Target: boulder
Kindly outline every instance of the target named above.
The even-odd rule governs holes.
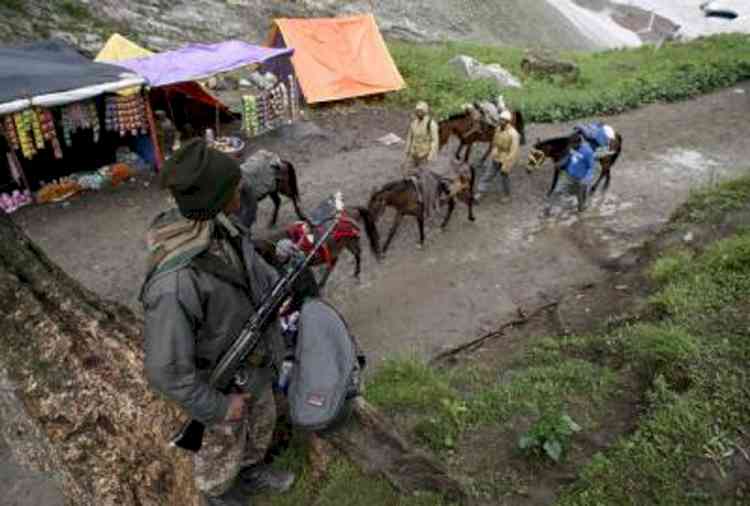
[[[471,80],[482,79],[493,79],[502,87],[506,87],[521,88],[522,86],[520,81],[500,65],[495,63],[489,64],[483,64],[471,57],[464,55],[458,55],[450,60],[449,62],[461,76]]]

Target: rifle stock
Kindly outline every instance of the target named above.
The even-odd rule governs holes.
[[[307,267],[333,231],[337,225],[343,211],[343,205],[340,192],[335,197],[337,213],[331,225],[300,264],[277,282],[256,313],[247,321],[239,335],[222,357],[214,369],[209,379],[209,385],[225,393],[230,387],[236,371],[260,342],[266,324],[279,308],[290,292],[301,272]],[[170,441],[170,445],[193,452],[197,452],[201,449],[205,428],[204,424],[196,420],[190,419]]]

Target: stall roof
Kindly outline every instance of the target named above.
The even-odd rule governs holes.
[[[275,49],[256,46],[240,41],[228,41],[214,44],[189,44],[177,50],[159,53],[152,56],[118,62],[118,64],[127,68],[146,79],[150,86],[155,87],[208,78],[218,73],[231,71],[244,66],[262,63],[279,56],[287,56],[293,53],[292,49]]]
[[[330,101],[400,90],[406,86],[391,56],[372,14],[335,18],[289,19],[275,19],[267,44],[274,47],[293,47],[296,51],[291,59],[307,103]]]
[[[96,62],[112,62],[144,57],[151,57],[154,53],[142,47],[123,36],[117,33],[113,33],[95,58]]]
[[[151,57],[154,53],[142,47],[119,34],[115,33],[108,40],[95,59],[95,61],[110,63],[117,63],[138,58]],[[163,88],[168,95],[172,90],[183,94],[190,98],[211,106],[228,110],[227,106],[211,94],[202,86],[197,81],[186,81]]]
[[[56,39],[11,47],[6,46],[0,47],[0,114],[5,114],[26,108],[32,105],[47,106],[59,105],[85,99],[104,93],[144,84],[144,80],[128,69],[118,66],[93,62],[77,52],[72,46]]]

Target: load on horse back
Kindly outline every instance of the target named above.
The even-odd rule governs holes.
[[[292,201],[297,217],[301,220],[306,219],[300,207],[300,196],[296,171],[292,163],[282,159],[277,154],[264,150],[260,150],[244,161],[241,165],[242,178],[243,186],[252,187],[258,203],[269,196],[274,204],[274,211],[268,226],[273,227],[277,222],[281,201],[280,195],[284,195]]]
[[[491,151],[491,145],[499,120],[499,113],[507,109],[501,96],[495,103],[489,101],[466,104],[462,113],[456,114],[439,122],[438,126],[439,134],[439,144],[440,150],[447,144],[452,136],[456,136],[460,143],[454,156],[457,160],[461,158],[461,151],[465,148],[463,162],[468,163],[473,145],[478,142],[490,144],[481,161],[481,165],[485,163]],[[525,129],[525,123],[523,115],[520,111],[509,111],[511,115],[511,124],[519,134],[521,146],[526,144]]]
[[[397,212],[382,251],[382,256],[386,253],[405,215],[414,216],[417,220],[419,235],[419,248],[424,244],[424,224],[427,218],[440,207],[447,205],[448,209],[440,228],[445,229],[455,208],[456,199],[460,200],[468,206],[468,219],[474,222],[473,206],[474,168],[467,164],[462,164],[455,177],[444,177],[429,171],[423,171],[415,176],[390,182],[373,192],[368,205],[369,212],[376,224],[389,206]]]
[[[318,286],[322,289],[336,266],[342,251],[347,250],[352,254],[355,260],[354,277],[358,279],[360,274],[362,250],[360,243],[361,231],[359,222],[364,226],[372,254],[378,261],[380,260],[379,237],[377,229],[368,209],[361,207],[346,207],[340,217],[334,229],[324,245],[311,262],[311,267],[325,266],[325,270]],[[336,214],[335,205],[332,199],[327,199],[311,212],[305,220],[294,222],[279,231],[255,240],[256,245],[263,256],[272,262],[277,241],[287,239],[293,242],[299,250],[306,254],[310,252],[317,241],[323,234]]]
[[[608,190],[611,178],[611,170],[621,153],[623,142],[622,135],[609,125],[601,123],[592,123],[584,125],[576,125],[573,134],[537,141],[529,152],[527,172],[531,173],[535,169],[540,168],[548,158],[553,161],[555,169],[551,186],[548,195],[552,193],[558,182],[560,173],[570,152],[571,147],[578,137],[589,143],[593,150],[601,170],[597,180],[592,186],[591,193],[595,193],[600,183],[604,180],[604,192]]]

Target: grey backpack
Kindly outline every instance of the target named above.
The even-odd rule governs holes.
[[[365,364],[365,360],[354,337],[350,333],[342,317],[328,304],[318,299],[311,299],[302,306],[299,319],[295,353],[295,362],[289,385],[288,397],[291,423],[298,428],[319,432],[334,429],[346,420],[351,410],[351,400],[359,394],[360,374]]]

